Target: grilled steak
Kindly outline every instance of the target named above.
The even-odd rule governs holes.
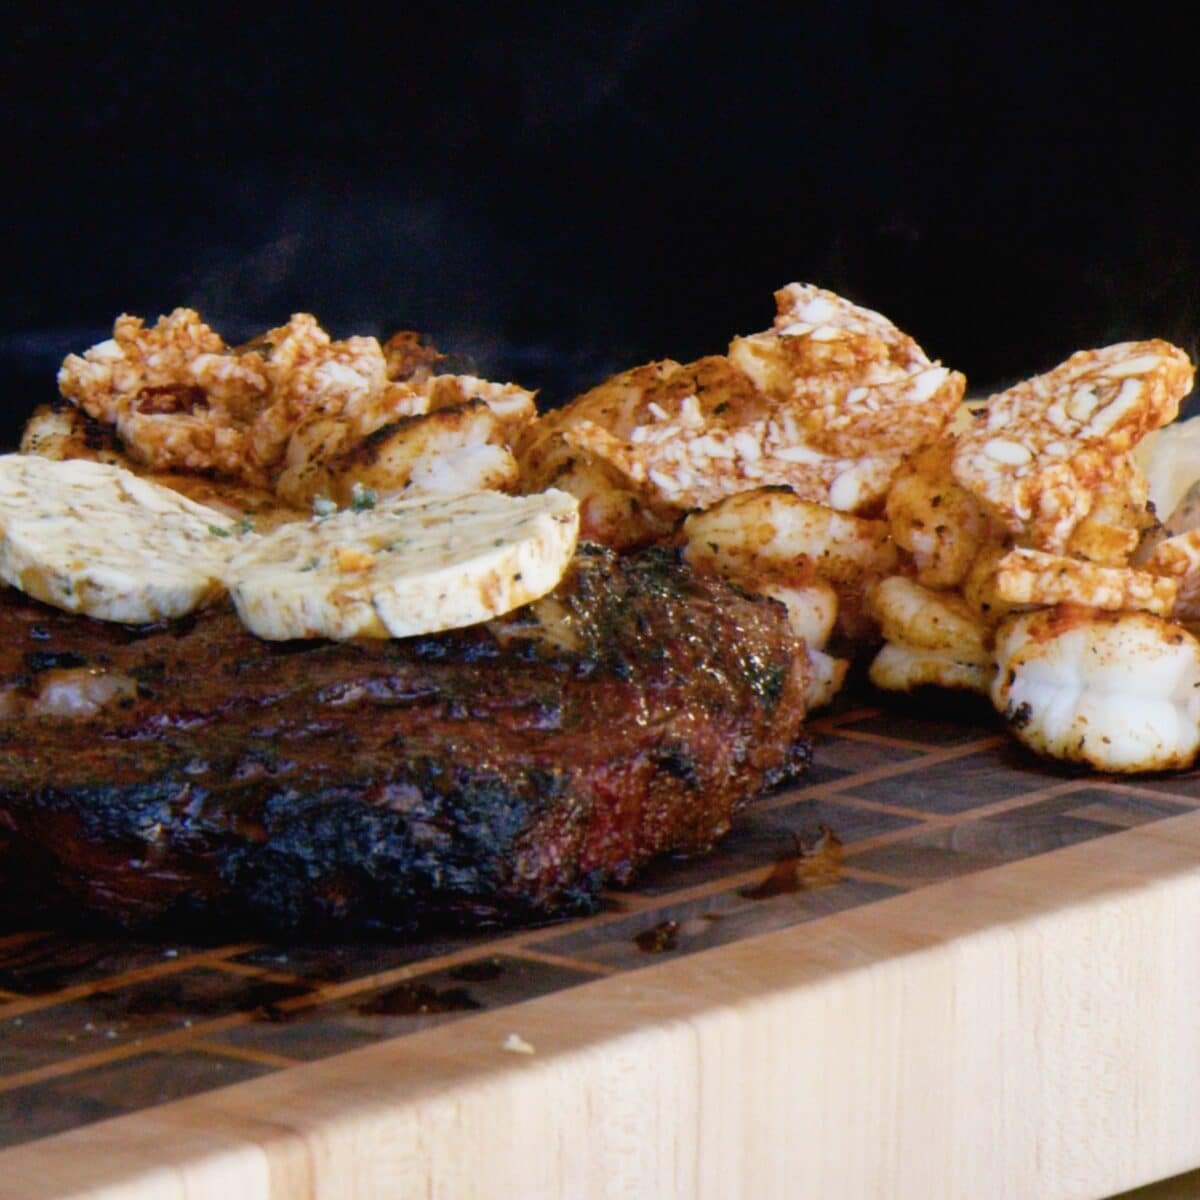
[[[267,643],[245,632],[229,609],[212,610],[181,623],[132,630],[57,613],[10,590],[0,595],[0,839],[22,871],[69,890],[84,905],[129,924],[237,914],[274,928],[310,930],[330,923],[404,930],[430,923],[529,919],[585,908],[606,880],[625,881],[645,859],[668,850],[702,851],[727,830],[733,809],[763,787],[803,768],[808,749],[799,739],[804,671],[781,606],[692,573],[668,551],[624,558],[587,546],[551,596],[487,625],[440,635],[395,641]]]

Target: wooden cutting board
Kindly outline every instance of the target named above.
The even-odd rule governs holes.
[[[1074,774],[1029,759],[977,714],[857,708],[816,724],[817,762],[805,786],[757,802],[712,857],[657,866],[593,917],[527,931],[403,945],[144,944],[15,928],[0,934],[0,1146],[0,1197],[244,1198],[441,1196],[500,1197],[1039,1197],[1103,1196],[1200,1165],[1200,774],[1130,780]]]

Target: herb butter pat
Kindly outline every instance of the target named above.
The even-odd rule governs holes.
[[[566,493],[552,489],[536,495],[515,497],[492,491],[345,508],[320,519],[284,525],[245,544],[230,557],[225,579],[241,620],[255,635],[272,640],[303,638],[405,637],[466,626],[496,617],[544,595],[557,585],[573,555],[578,535],[578,501]]]
[[[246,540],[226,516],[117,466],[85,460],[53,461],[33,454],[0,455],[0,578],[31,596],[66,611],[115,622],[137,624],[177,618],[222,596],[225,559]]]

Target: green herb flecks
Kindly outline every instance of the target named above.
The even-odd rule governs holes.
[[[355,482],[352,487],[350,508],[355,511],[362,511],[375,508],[377,500],[377,495],[374,489],[366,487],[359,482]]]

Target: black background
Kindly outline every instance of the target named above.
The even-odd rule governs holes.
[[[1049,366],[1076,348],[1134,336],[1165,335],[1195,354],[1200,333],[1200,162],[1194,34],[1151,8],[1107,17],[1102,7],[905,4],[520,6],[355,8],[17,5],[3,36],[4,252],[0,284],[0,430],[9,439],[32,403],[52,396],[58,360],[104,336],[121,310],[149,316],[191,304],[233,341],[308,309],[340,335],[418,327],[493,375],[517,378],[555,402],[612,371],[655,356],[695,357],[770,322],[773,289],[793,279],[817,282],[885,312],[982,392]]]

